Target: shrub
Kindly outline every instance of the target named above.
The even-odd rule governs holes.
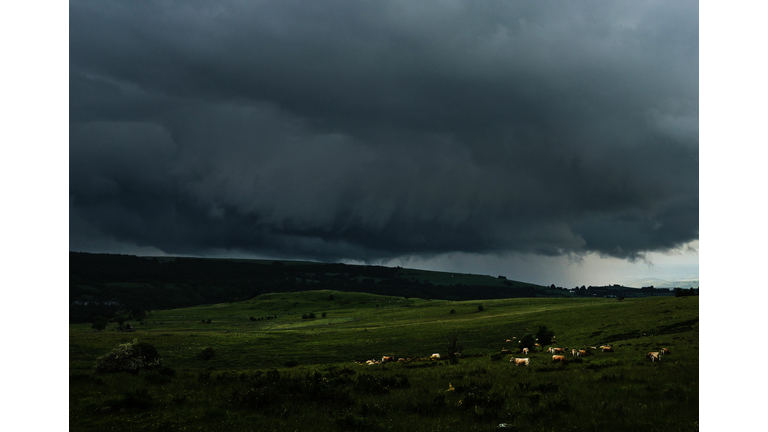
[[[106,326],[108,322],[108,318],[101,316],[97,316],[93,318],[92,322],[92,326],[91,328],[98,330],[103,330]]]
[[[327,314],[326,312],[323,312],[322,315],[323,318],[325,318]]]
[[[536,338],[538,339],[538,343],[541,345],[542,349],[544,346],[551,345],[554,337],[554,331],[549,330],[546,326],[539,326],[538,330],[536,333]]]
[[[96,372],[115,372],[126,371],[136,373],[142,369],[160,366],[162,361],[154,346],[145,342],[139,342],[135,338],[132,342],[118,345],[110,352],[96,359],[95,366]]]
[[[201,351],[198,355],[198,357],[204,360],[209,360],[215,356],[215,352],[213,348],[211,347],[207,347]]]
[[[449,312],[449,314],[454,314],[456,313],[455,309],[451,309]]]
[[[461,353],[463,346],[459,341],[459,337],[458,332],[455,330],[448,334],[447,339],[447,346],[449,359],[451,364],[458,364],[458,357]]]
[[[525,334],[520,340],[519,347],[520,349],[527,348],[531,350],[535,348],[535,344],[536,342],[532,334]]]
[[[152,407],[152,400],[147,389],[143,388],[144,389],[139,389],[134,392],[126,392],[122,397],[117,400],[113,400],[110,404],[115,408],[126,408],[147,409]]]

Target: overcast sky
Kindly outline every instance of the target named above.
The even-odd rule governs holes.
[[[536,283],[566,286],[619,283],[650,278],[677,280],[698,277],[699,201],[699,2],[563,1],[318,2],[70,1],[69,9],[69,249],[74,251],[203,256],[243,256],[396,265],[494,275]]]

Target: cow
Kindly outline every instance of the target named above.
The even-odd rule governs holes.
[[[609,346],[600,346],[601,352],[614,352],[613,348]]]
[[[521,365],[528,366],[530,361],[529,358],[516,358],[512,357],[510,361],[515,363],[516,367],[517,366]]]
[[[671,354],[670,350],[666,348],[662,348],[660,352],[660,354]]]
[[[597,347],[593,346],[588,347],[593,350],[597,350]]]
[[[511,351],[510,350],[505,348],[506,349],[502,349],[501,352],[503,354],[511,354]]]
[[[573,357],[577,357],[578,355],[578,351],[576,349],[572,349],[571,352],[571,353]]]
[[[562,362],[560,363],[566,362],[566,360],[565,356],[561,355],[554,355],[552,356],[553,362]]]
[[[398,358],[397,362],[403,363],[407,361],[406,360],[405,358]]]
[[[535,347],[540,347],[541,345],[539,343],[535,343]]]
[[[566,352],[566,348],[561,348],[551,347],[549,350],[550,353],[555,354],[563,354]]]
[[[529,355],[529,348],[523,348],[522,351],[522,353],[527,355],[528,353]]]
[[[585,350],[579,350],[577,354],[578,354],[579,357],[582,357],[587,355],[587,351]]]
[[[649,352],[646,356],[649,360],[653,362],[660,361],[660,353],[658,352]]]
[[[441,358],[439,353],[435,353],[430,356],[430,360],[439,360]]]
[[[393,356],[383,356],[381,362],[381,363],[385,363],[393,361],[395,361],[395,357]]]

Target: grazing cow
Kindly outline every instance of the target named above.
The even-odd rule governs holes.
[[[540,347],[541,345],[539,343],[535,343],[535,347]]]
[[[597,347],[591,346],[588,348],[595,350],[597,349]]]
[[[381,362],[381,363],[385,363],[393,361],[395,361],[395,357],[393,356],[383,356]]]
[[[671,354],[670,350],[669,350],[666,348],[662,348],[660,352],[660,354]]]
[[[523,348],[522,353],[527,355],[528,353],[529,355],[529,349],[527,348]]]
[[[505,348],[501,350],[501,353],[504,354],[511,354],[511,351],[508,349]]]
[[[554,355],[552,356],[553,362],[566,362],[566,360],[565,356],[561,355]]]
[[[647,358],[653,362],[660,361],[660,353],[658,352],[648,352],[650,353],[646,354]]]
[[[373,365],[377,363],[376,360],[367,360],[366,363],[368,365]]]
[[[587,351],[585,350],[579,350],[577,354],[580,357],[586,356],[587,355]]]
[[[574,357],[578,356],[578,351],[576,349],[572,349],[571,352],[572,356]]]
[[[549,351],[553,354],[563,354],[566,352],[566,348],[561,348],[551,347]]]
[[[604,352],[614,352],[612,347],[608,346],[600,346],[601,351]]]
[[[515,363],[516,366],[522,365],[527,366],[529,365],[529,358],[516,358],[512,357],[510,361]]]
[[[441,358],[439,353],[435,353],[430,356],[430,360],[437,360]]]

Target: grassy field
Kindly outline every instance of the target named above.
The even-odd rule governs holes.
[[[116,332],[116,323],[97,333],[87,324],[70,324],[70,429],[87,431],[132,430],[220,430],[255,431],[408,430],[429,431],[510,430],[639,430],[690,431],[698,429],[699,368],[698,297],[671,297],[617,300],[600,298],[558,299],[538,298],[455,302],[332,291],[268,294],[243,302],[152,312],[134,333]],[[535,332],[541,324],[556,332],[556,347],[581,348],[610,343],[616,351],[608,354],[590,350],[590,356],[555,365],[549,353],[530,353],[531,365],[515,367],[500,350],[517,345],[504,340]],[[96,374],[93,369],[94,360],[116,346],[135,339],[155,345],[166,367],[138,373]],[[458,364],[424,359],[435,352],[446,358],[448,333],[456,332],[464,349]],[[357,363],[387,355],[412,359],[408,362],[368,366]],[[659,363],[650,363],[643,354],[665,347],[672,351]],[[208,346],[216,353],[207,361],[198,356]],[[316,319],[302,319],[303,314],[315,313]]]

